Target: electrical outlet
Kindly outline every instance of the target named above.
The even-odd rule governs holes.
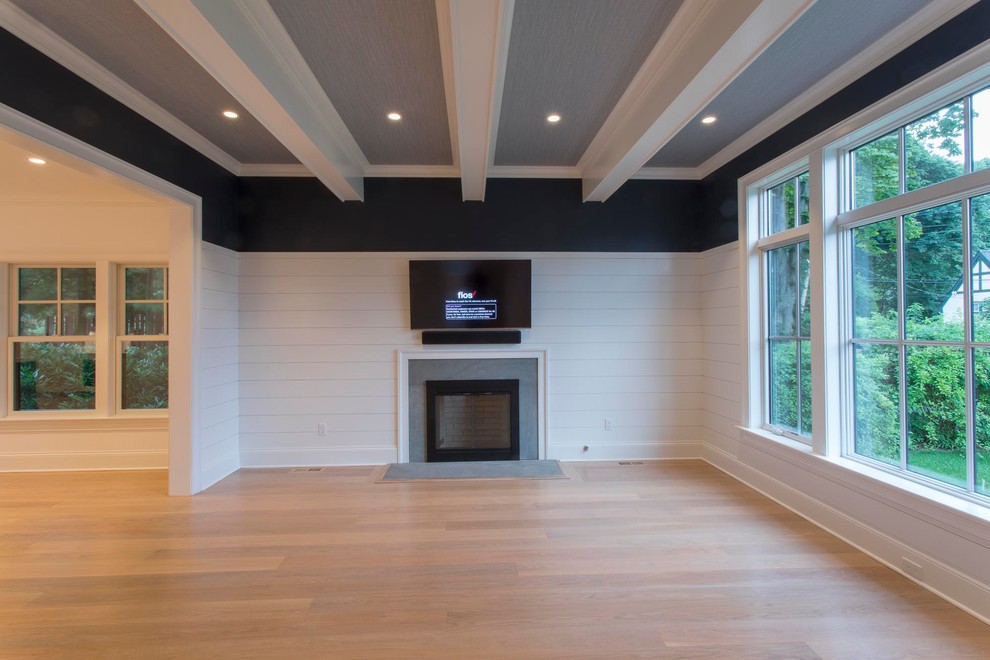
[[[611,431],[613,427],[613,423],[611,418],[605,418],[604,421],[604,429],[607,431]]]
[[[317,434],[321,436],[323,436],[327,435],[327,424],[325,423],[319,423],[317,429]]]

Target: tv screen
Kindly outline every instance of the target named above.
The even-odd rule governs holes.
[[[412,329],[503,328],[531,328],[531,262],[527,260],[419,260],[409,262],[410,288],[410,316]]]

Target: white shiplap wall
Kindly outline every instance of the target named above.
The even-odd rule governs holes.
[[[396,350],[419,347],[419,333],[408,329],[408,260],[427,258],[529,258],[533,260],[533,328],[524,332],[524,346],[548,347],[548,456],[566,459],[598,459],[700,456],[705,413],[704,374],[705,344],[700,333],[698,257],[688,254],[553,254],[240,253],[240,453],[243,466],[366,464],[391,462],[397,460]],[[319,423],[328,424],[327,436],[316,434]],[[612,419],[613,430],[604,429],[604,418]]]
[[[698,258],[701,293],[701,315],[705,348],[704,373],[706,442],[713,446],[724,450],[735,447],[741,415],[741,368],[740,285],[738,244],[734,242],[699,254]]]
[[[205,488],[233,472],[240,466],[238,437],[239,427],[239,384],[238,253],[204,242],[202,246],[200,271],[201,275],[200,308],[201,317],[200,356],[200,458],[201,486]]]

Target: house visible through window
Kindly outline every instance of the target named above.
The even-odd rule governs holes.
[[[925,115],[876,140],[850,150],[851,210],[839,217],[849,251],[851,314],[848,343],[851,357],[852,436],[848,453],[918,477],[975,493],[990,494],[990,196],[984,183],[974,181],[973,189],[946,197],[955,179],[990,167],[990,151],[973,139],[976,132],[987,135],[980,109],[987,113],[988,90],[983,90]],[[882,217],[870,217],[871,204],[888,199]],[[902,208],[891,211],[895,201],[916,190]]]

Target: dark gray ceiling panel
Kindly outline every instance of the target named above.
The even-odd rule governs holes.
[[[271,0],[271,5],[366,157],[371,164],[449,165],[453,163],[446,107],[435,4],[433,0]],[[393,124],[385,117],[389,111],[398,111],[404,118]]]
[[[495,165],[550,166],[575,166],[653,48],[681,4],[681,0],[517,0],[514,11],[495,153]],[[550,112],[558,112],[564,118],[556,125],[547,124],[546,117]]]
[[[819,0],[646,164],[652,167],[695,167],[701,164],[825,77],[928,4],[931,0]],[[700,118],[709,114],[718,115],[718,123],[708,126],[700,124]]]
[[[220,84],[205,71],[146,14],[130,0],[88,0],[84,2],[61,0],[11,0],[23,11],[90,57],[99,64],[240,162],[255,164],[285,164],[298,162],[261,124],[247,113]],[[219,113],[229,108],[239,112],[240,118],[233,122],[224,118]]]

